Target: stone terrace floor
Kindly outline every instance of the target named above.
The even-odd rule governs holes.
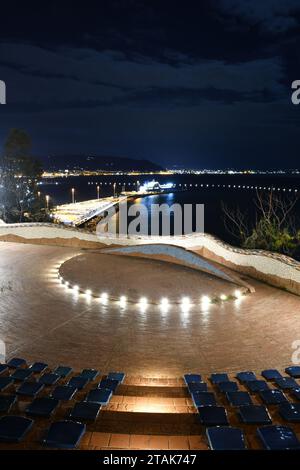
[[[105,372],[109,370],[122,370],[129,375],[145,377],[178,377],[188,371],[199,371],[206,374],[218,371],[234,372],[243,369],[261,370],[268,367],[281,369],[291,364],[292,344],[295,340],[300,340],[300,298],[296,296],[252,280],[257,292],[238,300],[212,305],[207,310],[195,305],[189,312],[182,312],[178,306],[172,306],[167,313],[162,313],[157,306],[150,306],[144,313],[134,304],[129,304],[124,310],[116,303],[109,303],[106,307],[96,300],[74,295],[57,282],[57,266],[71,257],[84,252],[77,249],[0,242],[0,340],[5,342],[8,357],[23,356],[28,360],[43,360],[52,367],[59,363],[70,364],[73,368],[92,367]],[[164,269],[160,262],[160,267],[157,271],[157,289],[164,278]],[[180,293],[180,285],[170,285],[170,289],[177,289]]]

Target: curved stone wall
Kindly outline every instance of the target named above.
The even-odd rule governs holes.
[[[176,245],[195,252],[207,258],[237,271],[294,293],[300,295],[300,263],[288,257],[259,250],[246,250],[235,248],[208,234],[194,234],[177,237],[127,237],[111,239],[105,236],[99,237],[95,234],[81,230],[49,224],[8,224],[0,226],[0,240],[13,241],[19,241],[25,243],[37,243],[54,244],[66,246],[78,246],[96,248],[106,245],[117,245],[162,244]]]

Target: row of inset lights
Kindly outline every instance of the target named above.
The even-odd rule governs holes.
[[[80,293],[84,295],[88,298],[95,297],[99,299],[103,305],[108,304],[109,296],[105,291],[99,295],[94,295],[91,289],[81,290],[78,285],[70,285],[69,281],[64,281],[61,275],[57,275],[60,281],[65,287],[72,289],[74,293],[78,294]],[[200,304],[204,307],[206,307],[213,303],[217,303],[219,301],[226,301],[230,299],[240,299],[243,295],[242,291],[238,290],[235,290],[234,295],[230,295],[230,296],[223,294],[218,297],[211,298],[208,296],[202,296],[200,300]],[[181,298],[180,306],[186,310],[192,308],[193,303],[189,297],[185,296]],[[147,297],[142,296],[137,303],[141,309],[145,310],[150,302]],[[159,306],[164,310],[168,310],[171,304],[167,297],[163,297],[159,302]],[[125,295],[121,295],[117,301],[121,307],[125,307],[127,303],[128,299]],[[110,300],[116,301],[116,299],[114,298]]]
[[[253,186],[247,185],[225,184],[197,184],[199,183],[194,184],[190,183],[190,184],[186,183],[178,184],[174,183],[174,189],[176,186],[183,187],[187,187],[216,188],[214,187],[221,188],[246,189],[256,190],[275,191],[281,191],[285,192],[286,191],[290,192],[294,191],[296,194],[298,191],[298,189],[292,188],[281,187]],[[123,183],[119,182],[115,183],[109,182],[101,183],[88,182],[88,185],[98,184],[103,185],[114,185],[112,184],[121,185],[133,186],[139,184],[139,180],[135,183]]]

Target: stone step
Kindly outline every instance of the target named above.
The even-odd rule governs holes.
[[[168,435],[155,435],[131,434],[95,432],[89,432],[84,436],[79,449],[86,450],[110,450],[119,449],[142,450],[175,450],[179,449],[184,450],[207,450],[208,448],[207,443],[204,437],[199,435]]]

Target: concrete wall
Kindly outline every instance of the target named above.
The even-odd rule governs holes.
[[[300,263],[290,258],[280,255],[259,250],[246,250],[235,248],[208,234],[195,234],[178,237],[126,237],[113,239],[105,237],[99,237],[95,234],[76,229],[62,227],[49,224],[9,224],[0,226],[0,239],[8,241],[17,241],[25,243],[42,243],[81,247],[100,248],[106,245],[118,245],[163,244],[176,245],[195,252],[207,258],[230,268],[240,273],[246,274],[274,286],[282,288],[294,293],[300,295]]]

